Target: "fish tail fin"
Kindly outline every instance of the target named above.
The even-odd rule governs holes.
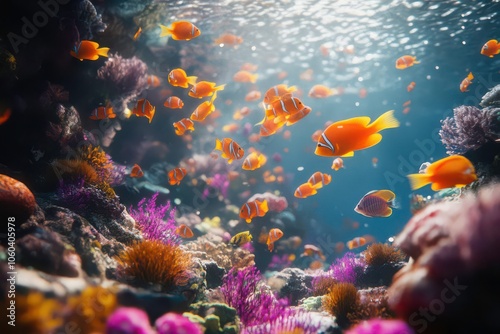
[[[264,118],[259,122],[254,125],[255,126],[256,126],[260,125],[264,123],[266,119],[266,116],[264,116]]]
[[[214,149],[214,150],[218,150],[222,151],[222,142],[218,139],[216,137],[216,145]]]
[[[258,74],[253,74],[251,77],[250,82],[252,83],[256,83],[256,82],[258,78]]]
[[[268,205],[268,203],[266,199],[264,199],[260,204],[260,208],[263,212],[267,212],[269,210]]]
[[[96,48],[97,53],[99,56],[108,57],[108,53],[110,49],[106,47],[101,48],[97,49]]]
[[[262,166],[267,162],[267,158],[264,154],[260,154],[258,158],[260,165]]]
[[[195,86],[193,85],[195,85],[198,78],[197,76],[188,76],[187,79],[188,84]]]
[[[474,74],[473,76],[472,72],[470,72],[467,77],[469,80],[473,80],[474,78]]]
[[[160,37],[162,37],[167,36],[172,34],[172,30],[168,27],[161,24],[159,24],[159,25],[161,29]]]
[[[400,125],[399,121],[394,117],[394,110],[389,110],[377,118],[370,126],[371,128],[371,126],[375,127],[377,133],[378,132],[385,129],[386,129],[399,127]]]
[[[216,91],[223,90],[224,90],[224,89],[226,85],[227,84],[225,84],[218,86],[214,87],[214,92]]]
[[[289,92],[287,93],[291,93],[297,91],[298,87],[297,89],[297,86],[290,86],[287,91]]]
[[[217,91],[214,91],[214,92],[210,100],[210,104],[214,104],[213,103],[217,97]]]
[[[428,174],[411,174],[406,176],[408,177],[412,190],[415,190],[420,188],[430,183],[429,176]]]

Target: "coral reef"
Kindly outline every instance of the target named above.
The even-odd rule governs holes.
[[[358,290],[359,303],[356,310],[348,314],[348,318],[351,324],[356,324],[362,321],[375,318],[380,319],[388,319],[395,318],[395,313],[389,308],[388,301],[387,289],[384,287],[377,287],[368,289]]]
[[[77,2],[75,10],[77,16],[76,21],[77,27],[80,34],[80,38],[90,40],[94,38],[93,33],[101,33],[105,30],[107,26],[103,22],[100,14],[98,14],[96,9],[90,0],[81,0]]]
[[[286,268],[268,279],[268,284],[273,291],[277,292],[278,298],[284,298],[288,300],[290,305],[297,305],[298,301],[310,294],[311,286],[313,277],[302,270],[298,268]]]
[[[133,333],[138,334],[151,334],[153,330],[150,325],[148,315],[142,310],[137,308],[127,307],[119,307],[108,319],[106,325],[106,334],[129,334]]]
[[[336,323],[343,328],[347,327],[351,322],[348,317],[348,315],[354,312],[358,309],[359,299],[356,288],[352,283],[338,283],[333,286],[323,298],[322,305],[324,309],[336,317]]]
[[[321,323],[312,317],[311,313],[300,310],[290,308],[286,308],[282,313],[268,323],[245,327],[241,332],[241,334],[256,334],[279,333],[289,333],[312,334],[320,333]]]
[[[79,112],[72,106],[67,108],[61,104],[59,104],[55,107],[58,120],[56,123],[50,122],[47,132],[47,136],[62,149],[62,154],[66,153],[69,157],[74,152],[72,147],[76,147],[79,143],[85,142],[85,135],[82,127]]]
[[[181,334],[185,333],[194,334],[201,334],[203,333],[199,325],[192,322],[187,318],[181,315],[174,313],[168,313],[158,318],[155,322],[155,326],[158,334]]]
[[[16,221],[12,221],[11,223],[20,224],[31,216],[35,210],[36,204],[35,197],[25,184],[6,175],[0,174],[0,203],[3,203],[0,207],[0,217],[15,217]]]
[[[366,321],[346,331],[346,334],[414,334],[414,332],[404,321],[398,320],[391,320],[371,319],[373,320]]]
[[[198,321],[201,325],[205,327],[205,334],[228,333],[237,333],[239,328],[239,320],[237,317],[236,310],[223,303],[211,303],[199,302],[194,304],[190,305],[189,309],[190,313],[185,313],[184,315],[194,314],[200,317]]]
[[[338,282],[329,272],[325,272],[315,276],[312,281],[312,290],[313,296],[321,296],[325,295],[332,286]]]
[[[495,106],[495,107],[500,106],[500,85],[497,85],[492,88],[483,96],[481,101],[480,104],[482,107]]]
[[[396,262],[404,260],[405,256],[402,252],[393,246],[387,244],[377,243],[368,246],[364,253],[364,259],[365,263],[369,266],[381,266],[387,263]]]
[[[330,266],[329,271],[332,275],[338,282],[349,283],[355,283],[357,279],[364,267],[364,265],[361,260],[356,258],[355,254],[350,252],[346,252],[342,258],[336,259],[334,263]]]
[[[276,195],[269,192],[266,192],[261,194],[259,193],[255,194],[248,199],[247,202],[250,202],[256,200],[262,201],[263,199],[267,200],[268,206],[270,211],[279,212],[283,211],[288,207],[288,203],[285,197],[279,196]]]

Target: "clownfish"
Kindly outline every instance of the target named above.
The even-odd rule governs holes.
[[[195,85],[197,78],[196,76],[187,76],[186,72],[182,69],[181,68],[177,68],[170,71],[168,77],[168,82],[173,86],[177,87],[188,88],[188,85]]]
[[[366,244],[367,242],[367,240],[363,237],[357,237],[351,240],[346,243],[348,248],[351,250],[351,249],[360,247]]]
[[[410,92],[415,88],[416,84],[413,80],[407,87],[407,91]]]
[[[187,170],[186,169],[181,167],[178,167],[173,169],[168,172],[169,184],[172,185],[179,185],[182,180],[186,175],[187,174]]]
[[[194,121],[201,122],[205,120],[205,118],[211,114],[215,111],[215,106],[213,103],[217,96],[217,92],[215,92],[210,100],[202,102],[192,113],[190,117],[190,119]]]
[[[161,29],[160,37],[171,35],[173,40],[181,40],[188,41],[201,35],[200,29],[190,22],[186,21],[177,21],[172,23],[171,28],[163,25],[159,25]]]
[[[284,95],[288,93],[290,94],[296,91],[298,87],[294,86],[288,87],[288,86],[284,84],[280,84],[272,87],[267,90],[265,94],[263,102],[267,105],[268,104],[270,104]]]
[[[299,98],[293,97],[291,93],[287,93],[280,98],[281,99],[276,100],[270,104],[268,108],[266,108],[265,114],[267,119],[273,119],[277,118],[277,122],[284,118],[285,119],[291,115],[301,111],[305,106]]]
[[[175,130],[176,135],[181,136],[188,130],[193,131],[195,130],[193,121],[192,120],[187,118],[184,118],[177,122],[172,123]]]
[[[365,116],[352,118],[332,123],[323,132],[318,140],[315,154],[321,156],[353,156],[355,151],[365,149],[373,146],[377,144],[382,140],[382,135],[377,132],[387,129],[399,127],[399,121],[393,116],[394,110],[390,110],[378,117],[374,122],[370,123],[370,118]]]
[[[243,162],[242,167],[244,170],[254,170],[259,168],[265,165],[267,161],[267,159],[265,155],[261,153],[253,152],[252,152],[245,158]]]
[[[222,90],[224,89],[225,85],[216,86],[215,82],[201,81],[193,85],[188,93],[188,95],[194,98],[201,98],[211,96],[217,91]]]
[[[270,230],[269,233],[266,243],[270,252],[272,252],[274,248],[274,243],[281,238],[284,234],[281,230],[277,228],[274,228]]]
[[[144,117],[148,118],[150,124],[155,114],[155,107],[151,105],[151,104],[148,100],[144,99],[141,99],[137,101],[136,105],[132,111],[132,113],[138,117]]]
[[[341,158],[337,158],[333,160],[331,168],[332,169],[336,171],[337,171],[341,168],[344,168],[343,160]]]
[[[300,111],[296,112],[289,116],[286,120],[286,126],[290,126],[294,124],[302,119],[309,114],[312,110],[312,108],[308,106],[304,106]]]
[[[149,87],[151,87],[155,88],[159,86],[160,86],[161,82],[160,78],[159,78],[155,75],[152,74],[147,76],[147,83]]]
[[[170,96],[164,103],[164,106],[171,109],[179,109],[183,108],[184,104],[184,102],[178,97],[174,96]]]
[[[287,120],[285,119],[280,120],[277,122],[275,122],[275,119],[267,119],[265,118],[263,122],[260,123],[260,128],[259,135],[263,137],[268,136],[275,134],[278,130],[286,124]]]
[[[114,108],[110,107],[99,106],[92,111],[90,117],[88,117],[92,120],[112,119],[116,117],[116,114],[114,114],[113,109]]]
[[[99,44],[95,42],[87,40],[83,40],[74,46],[74,49],[70,51],[70,55],[80,60],[80,61],[87,60],[97,60],[100,56],[104,57],[108,57],[109,48],[105,47],[103,48],[99,48]]]
[[[242,43],[243,42],[243,38],[234,34],[226,33],[221,35],[213,41],[217,45],[222,45],[220,44],[234,46]]]
[[[141,168],[138,164],[134,164],[134,165],[131,170],[130,177],[135,178],[139,178],[144,176],[144,174]]]
[[[313,187],[317,189],[319,189],[328,184],[331,182],[331,176],[325,173],[321,173],[320,171],[316,172],[309,178],[308,183]]]
[[[268,205],[267,200],[260,201],[258,200],[253,200],[255,201],[248,202],[244,204],[243,205],[240,210],[239,216],[243,219],[248,223],[250,223],[253,218],[256,217],[263,217],[268,211]]]
[[[320,248],[311,244],[307,244],[305,245],[304,246],[304,252],[299,256],[301,257],[305,257],[305,256],[309,257],[311,256],[318,257],[322,260],[324,261],[326,258]]]
[[[420,62],[416,60],[416,57],[410,55],[406,55],[401,57],[396,60],[396,65],[395,65],[397,69],[405,69],[414,65],[415,64],[419,64]]]
[[[222,141],[216,138],[216,145],[214,149],[215,150],[219,150],[222,152],[221,156],[226,159],[227,159],[229,164],[231,164],[234,160],[238,160],[242,158],[243,158],[244,152],[244,151],[235,141],[230,138],[224,138]]]
[[[308,182],[307,182],[305,183],[304,183],[297,188],[294,193],[294,196],[298,198],[306,198],[313,195],[317,194],[317,189]]]
[[[183,238],[192,238],[194,235],[193,231],[185,224],[182,224],[178,226],[175,231],[177,235],[178,235]]]
[[[251,241],[252,240],[252,236],[250,233],[250,231],[243,231],[245,232],[241,232],[235,235],[231,238],[229,243],[234,247],[238,247],[243,245]]]
[[[363,197],[355,207],[354,211],[367,217],[389,217],[392,213],[392,208],[397,208],[397,205],[395,203],[395,195],[392,191],[388,190],[374,190],[369,192],[365,195]]]

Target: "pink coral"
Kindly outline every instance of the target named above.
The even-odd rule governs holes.
[[[142,310],[137,308],[127,307],[122,307],[118,309],[108,318],[106,328],[106,334],[150,334],[155,333],[150,326],[148,317],[146,313]]]
[[[364,322],[347,331],[346,334],[413,334],[414,332],[406,323],[400,320],[390,320],[372,319]]]
[[[266,192],[262,194],[256,193],[258,194],[255,194],[246,201],[249,202],[256,200],[262,201],[262,200],[266,199],[268,203],[269,210],[272,211],[277,212],[281,212],[285,210],[288,206],[288,203],[285,197],[275,195],[269,192]]]
[[[174,313],[167,313],[162,316],[156,320],[155,324],[158,334],[180,334],[184,333],[195,334],[201,334],[202,331],[199,325],[192,322],[187,318],[181,315]]]

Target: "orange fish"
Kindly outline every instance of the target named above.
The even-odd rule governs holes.
[[[195,85],[196,83],[197,77],[195,76],[187,76],[186,72],[182,69],[180,68],[176,68],[178,69],[174,69],[169,73],[168,78],[168,82],[173,86],[185,88],[188,88],[188,85]]]
[[[136,32],[133,37],[133,41],[136,41],[138,39],[142,32],[142,28],[140,26]]]
[[[248,93],[247,93],[245,97],[245,101],[250,102],[258,100],[261,98],[261,92],[256,90],[253,90]]]
[[[307,69],[299,75],[300,79],[306,81],[312,81],[313,79],[313,70],[311,69]]]
[[[274,243],[282,237],[283,237],[284,233],[279,229],[278,228],[274,228],[270,230],[269,233],[266,243],[268,247],[268,250],[272,252],[274,248]]]
[[[487,56],[491,58],[495,55],[499,54],[500,52],[500,44],[497,40],[491,39],[493,40],[490,40],[484,44],[481,50],[481,54]]]
[[[235,123],[232,123],[230,124],[225,125],[222,127],[222,131],[225,132],[233,133],[237,131],[239,129],[239,125]]]
[[[74,49],[70,51],[70,55],[80,60],[80,61],[87,60],[97,60],[100,56],[104,57],[108,57],[109,48],[105,47],[103,48],[99,48],[99,44],[95,42],[87,40],[83,40],[74,46]]]
[[[259,66],[251,63],[244,63],[240,68],[240,70],[244,70],[246,71],[253,72],[257,71],[258,67]]]
[[[96,108],[91,112],[90,119],[93,120],[112,119],[116,117],[116,113],[115,115],[112,107],[107,107],[101,106]]]
[[[138,117],[144,117],[148,118],[150,124],[155,114],[155,107],[151,105],[151,103],[147,100],[145,99],[141,99],[137,101],[136,105],[132,111],[132,113]]]
[[[244,152],[244,151],[235,141],[230,138],[224,138],[221,142],[220,140],[216,138],[216,145],[214,149],[215,150],[219,150],[222,152],[221,156],[226,159],[228,159],[228,163],[231,164],[234,160],[238,160],[242,158],[243,158]]]
[[[159,25],[161,29],[160,37],[171,35],[173,40],[183,40],[188,41],[199,36],[201,32],[195,25],[187,21],[178,21],[172,23],[171,28],[163,25]]]
[[[0,112],[0,125],[5,124],[3,123],[7,122],[10,117],[12,113],[10,108],[7,108]]]
[[[415,64],[419,64],[420,62],[416,60],[416,57],[410,55],[406,55],[401,57],[396,60],[396,65],[395,65],[397,69],[405,69],[414,65]]]
[[[177,235],[178,235],[183,238],[191,238],[195,235],[194,234],[190,228],[185,224],[181,224],[181,225],[177,227],[175,231]]]
[[[261,153],[253,152],[252,152],[245,158],[243,162],[242,167],[244,170],[254,170],[264,166],[267,161],[267,160],[266,156]]]
[[[294,196],[298,198],[306,198],[310,196],[315,195],[317,192],[316,188],[312,186],[309,182],[305,182],[307,183],[304,183],[297,188],[294,193]]]
[[[309,114],[312,110],[309,106],[305,106],[299,111],[294,113],[287,118],[286,126],[290,126],[294,124],[302,119]]]
[[[332,169],[336,171],[337,171],[341,168],[344,168],[343,160],[341,158],[337,158],[333,160],[331,168]]]
[[[309,97],[316,98],[324,98],[337,94],[336,90],[328,87],[327,86],[318,84],[319,85],[314,85],[310,90],[308,94]]]
[[[260,135],[256,133],[252,133],[248,138],[249,142],[254,143],[259,142],[261,138],[260,139]]]
[[[416,84],[416,83],[412,81],[407,87],[407,91],[410,92],[415,88]]]
[[[292,93],[297,90],[297,87],[295,86],[288,87],[288,86],[284,84],[280,84],[275,86],[274,86],[267,90],[264,96],[264,103],[266,104],[270,104],[281,97],[282,96],[288,93]]]
[[[275,119],[266,119],[261,123],[259,135],[263,137],[272,135],[276,133],[279,129],[285,125],[286,121],[285,119],[280,121],[277,123],[275,123]]]
[[[186,175],[187,174],[187,170],[186,169],[181,167],[178,167],[173,169],[168,172],[169,184],[172,185],[179,185],[182,180]]]
[[[471,84],[474,77],[472,73],[471,71],[465,79],[464,78],[460,85],[460,91],[462,92],[466,92],[469,85]]]
[[[242,83],[251,82],[249,83],[254,83],[257,81],[258,75],[259,74],[254,74],[248,71],[242,70],[241,70],[236,73],[235,73],[233,77],[233,81]]]
[[[141,168],[138,164],[134,164],[134,165],[131,170],[130,177],[135,178],[139,178],[144,176],[144,174]]]
[[[397,205],[395,203],[395,195],[392,191],[388,190],[373,190],[364,195],[355,208],[354,211],[367,217],[389,217],[392,213],[392,208],[397,208]]]
[[[378,164],[378,159],[377,157],[373,157],[371,161],[372,162],[372,166],[375,168],[377,168]]]
[[[291,93],[286,93],[288,94],[283,95],[280,99],[276,100],[269,105],[265,112],[268,119],[272,119],[277,118],[277,122],[283,119],[287,119],[291,115],[300,112],[305,106],[299,98],[293,97]]]
[[[213,82],[204,81],[200,81],[194,85],[193,86],[188,93],[188,95],[194,98],[201,98],[209,96],[212,96],[216,91],[223,90],[225,86],[226,85],[214,86],[217,85]]]
[[[198,106],[192,113],[190,117],[191,120],[195,121],[200,122],[204,121],[207,117],[215,111],[215,106],[213,103],[217,96],[217,92],[215,92],[212,97],[209,101],[205,101],[199,105]]]
[[[243,205],[240,210],[239,217],[243,219],[248,223],[250,223],[253,218],[258,217],[263,217],[268,211],[268,205],[267,200],[260,201],[258,200],[253,200],[255,201],[248,202],[244,204]]]
[[[217,38],[213,42],[218,45],[224,44],[222,45],[228,45],[233,46],[241,44],[243,42],[243,38],[239,36],[233,34],[227,33],[221,35]]]
[[[471,162],[465,157],[458,155],[452,155],[434,162],[427,167],[424,173],[415,174],[411,174],[407,176],[409,179],[412,190],[418,189],[430,183],[432,183],[431,189],[436,191],[447,188],[456,187],[463,187],[478,179],[475,170],[475,169]]]
[[[403,109],[402,112],[404,114],[408,114],[410,112],[410,108],[408,107],[407,107]]]
[[[328,185],[331,181],[331,176],[325,173],[321,173],[320,171],[316,172],[309,178],[308,183],[313,187],[316,189],[319,189],[326,185]]]
[[[382,139],[382,135],[377,132],[387,129],[399,127],[399,122],[393,116],[394,111],[390,110],[383,114],[372,123],[370,124],[370,118],[365,116],[352,118],[333,123],[325,129],[317,143],[315,154],[321,156],[353,156],[355,151],[365,149],[378,144]]]
[[[346,243],[348,248],[351,250],[351,249],[360,247],[366,244],[367,241],[366,240],[364,237],[357,237],[351,240]]]
[[[180,98],[175,96],[171,96],[164,102],[164,106],[171,109],[179,109],[183,108],[184,104],[184,103]]]
[[[407,100],[409,101],[405,101],[403,104],[403,107],[406,107],[410,105],[411,104],[411,100]]]
[[[303,257],[307,256],[308,257],[316,256],[320,258],[320,259],[324,261],[326,258],[320,248],[311,244],[308,244],[304,245],[304,252],[299,256]]]
[[[155,88],[161,85],[161,80],[155,75],[148,75],[147,78],[147,83],[149,87],[151,87]]]
[[[172,123],[175,130],[176,135],[180,136],[184,135],[185,132],[189,130],[189,131],[193,131],[195,130],[193,121],[191,119],[187,118],[184,118],[177,122]]]

